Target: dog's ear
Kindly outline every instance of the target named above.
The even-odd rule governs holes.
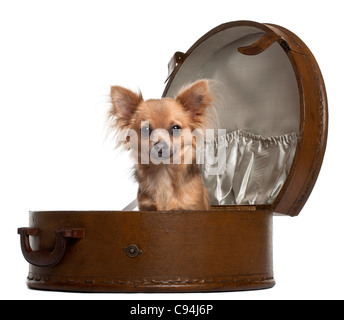
[[[137,94],[125,88],[118,86],[112,86],[111,89],[111,95],[112,107],[109,113],[109,117],[116,117],[116,123],[121,129],[126,128],[130,125],[130,121],[138,106],[143,100],[141,92]]]
[[[203,123],[204,119],[205,110],[211,103],[211,97],[209,91],[209,86],[207,80],[200,80],[187,87],[182,89],[178,94],[176,99],[192,117],[193,121],[199,121]]]

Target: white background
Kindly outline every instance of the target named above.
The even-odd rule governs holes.
[[[342,136],[344,119],[343,88],[343,30],[341,1],[216,1],[179,1],[17,1],[0,1],[0,199],[1,216],[0,247],[1,299],[271,299],[342,299],[344,260],[343,157]],[[108,106],[109,87],[116,84],[135,89],[140,87],[145,98],[159,98],[164,89],[168,61],[175,51],[186,51],[199,37],[220,24],[236,20],[249,20],[274,23],[283,26],[297,34],[311,49],[321,68],[327,88],[330,114],[329,140],[325,158],[317,183],[300,216],[296,218],[274,217],[274,269],[277,283],[274,289],[246,292],[193,294],[84,294],[37,291],[27,289],[25,283],[28,267],[21,254],[16,229],[28,225],[28,210],[120,210],[135,198],[136,186],[130,179],[130,163],[127,156],[114,150],[112,142],[106,138],[105,116]]]

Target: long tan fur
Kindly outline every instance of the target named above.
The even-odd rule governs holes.
[[[127,89],[116,86],[111,88],[112,107],[109,114],[114,120],[114,126],[120,130],[130,130],[136,132],[138,140],[136,146],[129,138],[122,143],[130,145],[130,149],[136,156],[138,161],[135,165],[135,177],[139,185],[137,198],[139,210],[156,210],[160,211],[177,210],[206,210],[210,208],[209,196],[207,190],[203,184],[198,167],[195,160],[195,138],[186,138],[185,132],[190,133],[197,129],[204,128],[206,121],[206,110],[211,104],[208,82],[204,80],[200,80],[181,90],[175,99],[167,98],[143,101],[141,93],[137,94]],[[172,163],[175,156],[180,162]]]

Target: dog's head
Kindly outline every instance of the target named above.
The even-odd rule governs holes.
[[[121,131],[122,140],[137,156],[139,163],[145,164],[152,163],[181,163],[185,158],[187,150],[192,149],[194,139],[192,137],[196,129],[201,129],[205,126],[206,120],[206,108],[210,105],[211,101],[208,84],[207,80],[200,80],[185,88],[180,91],[175,99],[168,98],[158,99],[153,99],[144,101],[141,93],[135,93],[127,89],[117,86],[111,87],[111,95],[112,107],[110,111],[110,117],[114,119],[114,125]]]

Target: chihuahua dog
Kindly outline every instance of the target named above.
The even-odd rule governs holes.
[[[111,99],[112,105],[109,114],[112,125],[121,132],[123,145],[132,152],[137,161],[134,168],[134,176],[139,184],[137,199],[139,210],[155,210],[159,211],[180,210],[207,210],[211,207],[208,192],[203,184],[195,156],[196,148],[195,137],[192,133],[197,129],[202,131],[206,124],[206,110],[211,104],[208,80],[200,80],[182,89],[175,99],[170,98],[154,99],[144,101],[141,93],[135,93],[122,87],[116,86],[111,87]]]

